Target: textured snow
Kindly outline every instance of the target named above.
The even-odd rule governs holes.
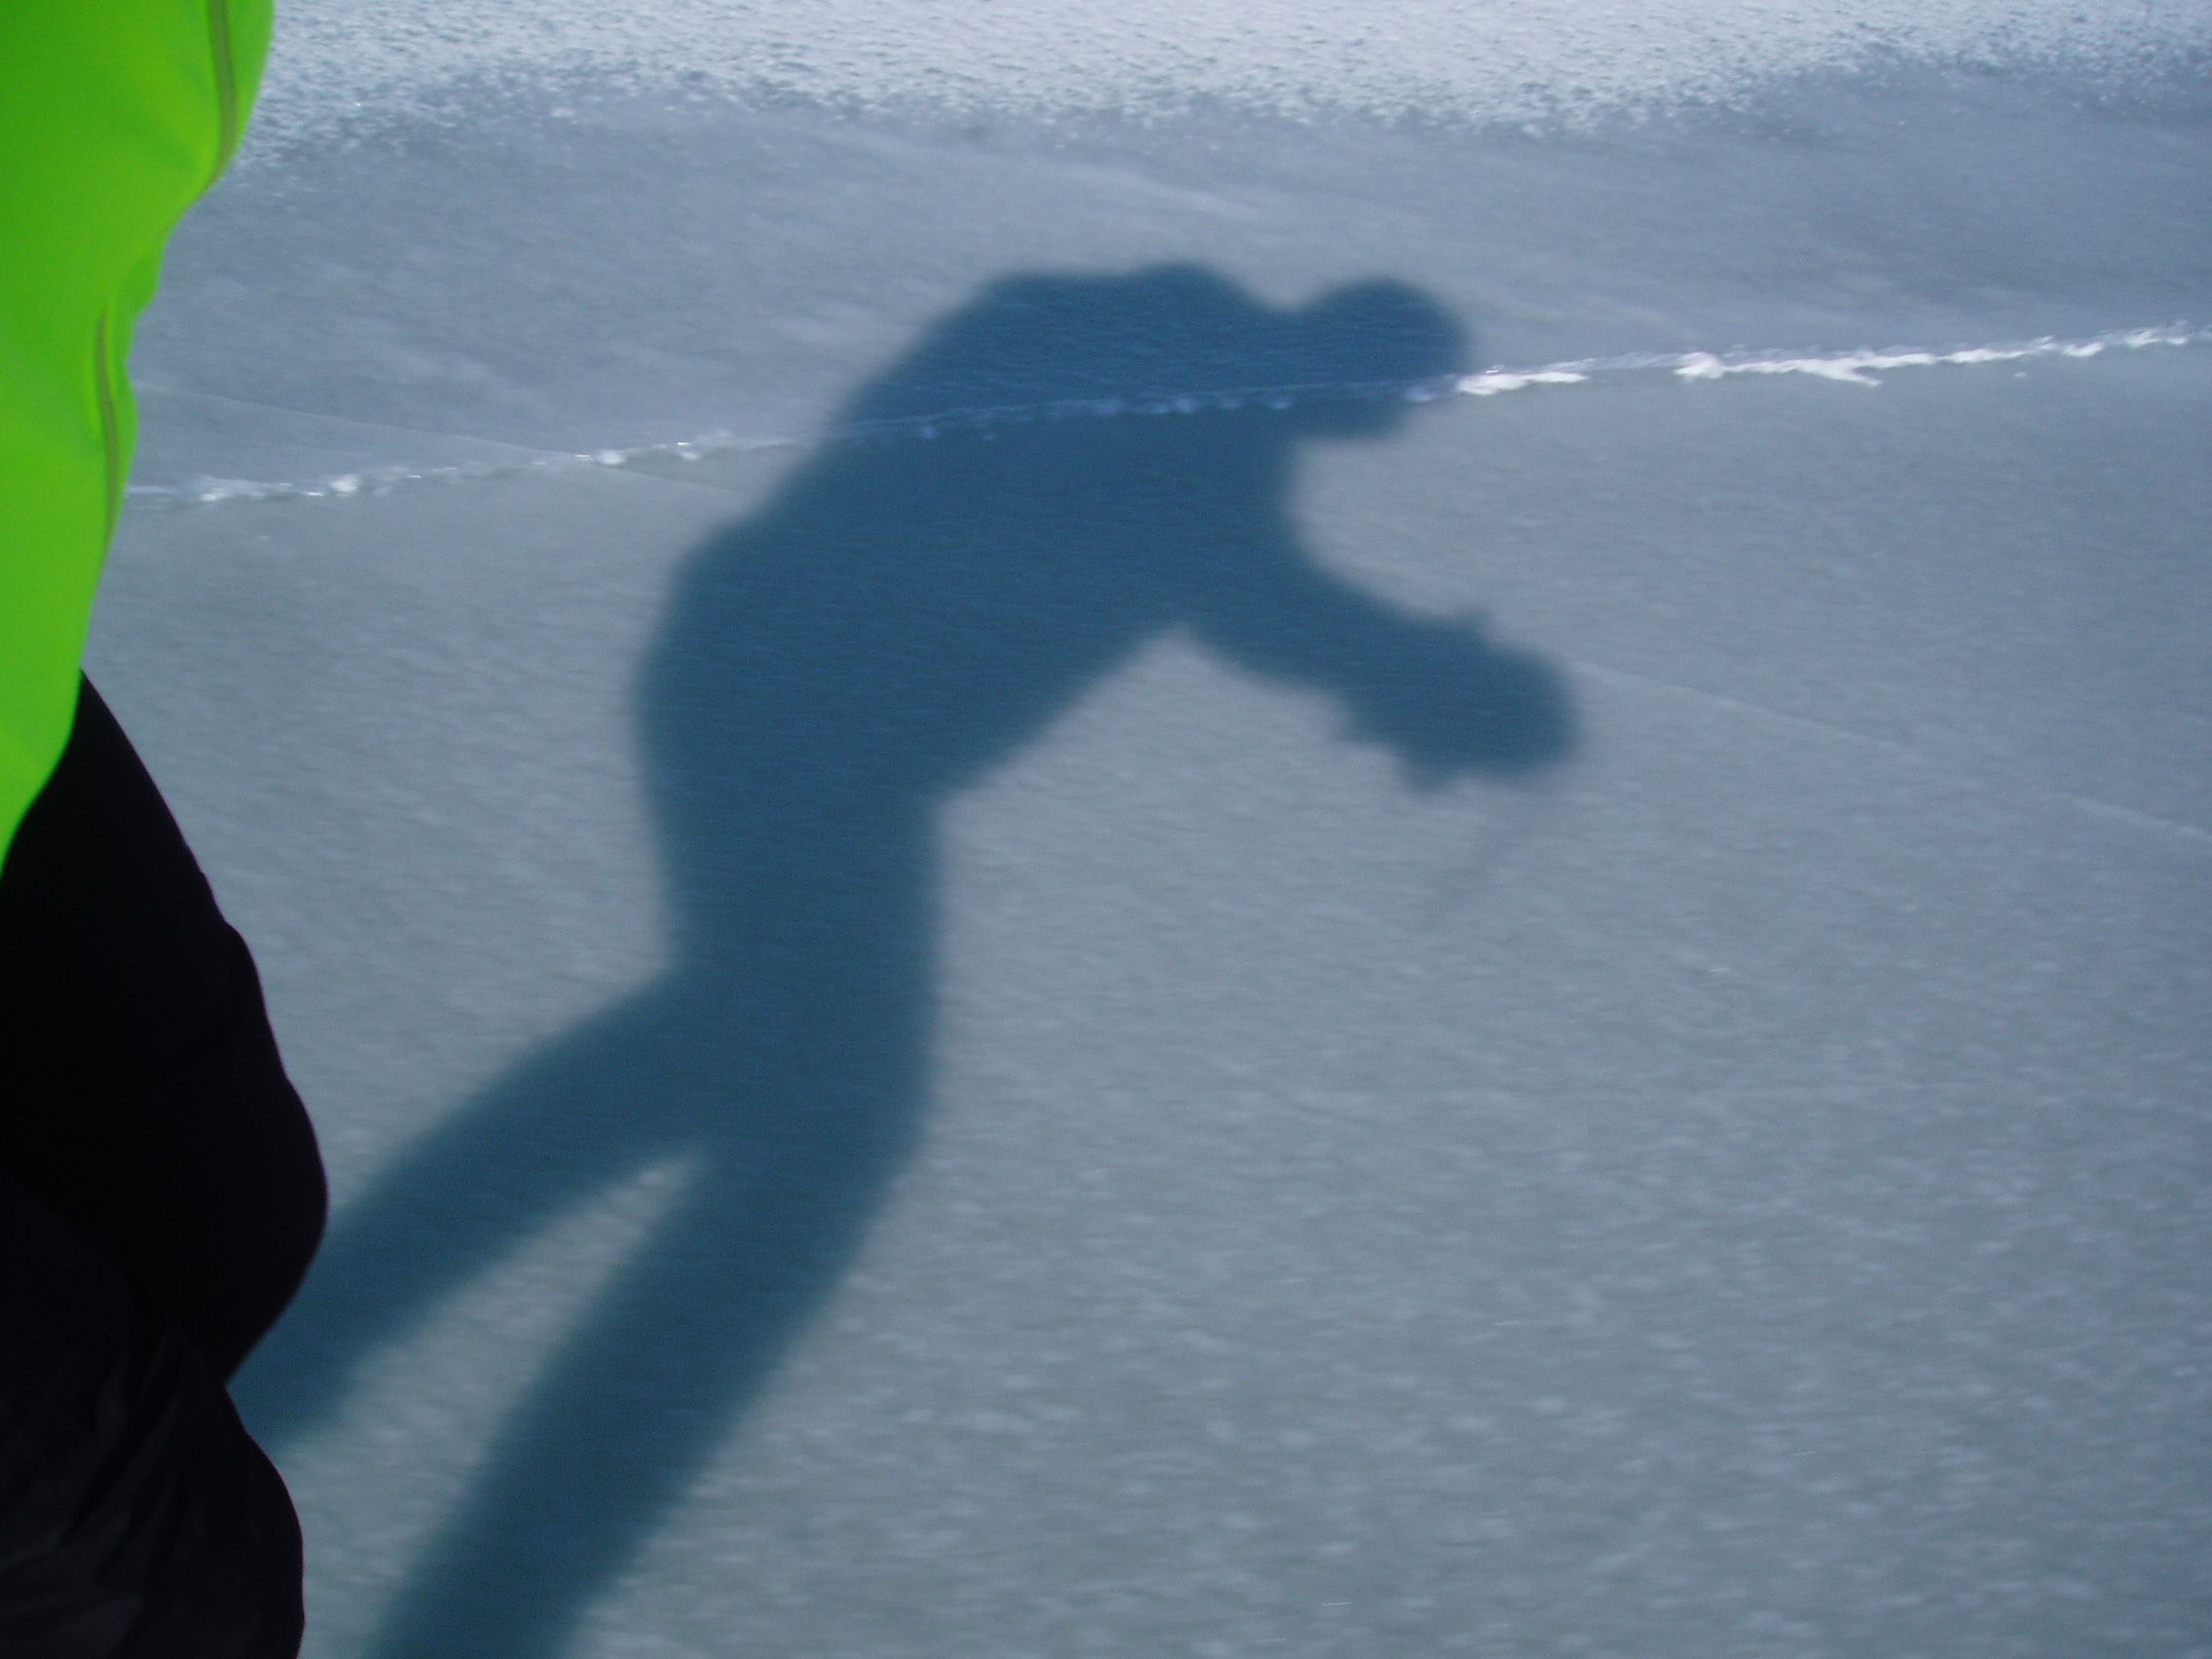
[[[341,0],[291,0],[263,107],[273,137],[294,136],[353,114],[422,110],[459,82],[561,79],[584,86],[795,95],[837,102],[919,104],[994,116],[1165,106],[1211,98],[1282,113],[1328,111],[1521,122],[1739,95],[1759,81],[1900,57],[1994,63],[2051,62],[2123,72],[2212,40],[2212,8],[2202,0],[1862,0],[1855,4],[1777,4],[1772,0],[1409,0],[1377,8],[1335,0],[998,0],[990,5],[867,0],[670,0],[645,7],[612,7],[576,0],[482,0],[463,8],[434,0],[389,0],[369,9]]]

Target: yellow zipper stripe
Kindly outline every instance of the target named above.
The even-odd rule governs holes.
[[[121,510],[125,486],[121,429],[113,380],[110,348],[110,315],[104,310],[96,322],[94,346],[94,379],[105,459],[107,491],[106,533],[104,539],[112,538]]]
[[[218,175],[232,158],[240,137],[238,85],[232,38],[229,0],[209,0],[208,11],[210,44],[216,82],[218,112],[218,149],[215,171]]]

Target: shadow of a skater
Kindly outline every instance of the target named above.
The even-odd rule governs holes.
[[[1410,412],[1403,387],[1465,369],[1463,340],[1435,305],[1406,285],[1365,282],[1282,313],[1199,268],[1174,267],[1111,277],[1024,276],[994,283],[853,401],[843,422],[874,436],[829,443],[756,514],[700,548],[679,579],[639,686],[640,730],[666,874],[673,964],[662,977],[536,1054],[405,1153],[339,1221],[305,1295],[244,1380],[248,1417],[275,1443],[327,1416],[364,1355],[411,1331],[448,1294],[549,1221],[654,1161],[682,1154],[696,1174],[529,1391],[370,1650],[381,1657],[547,1659],[651,1533],[836,1282],[913,1141],[929,1093],[938,807],[1002,763],[1162,630],[1184,629],[1244,669],[1339,697],[1356,729],[1427,777],[1525,773],[1561,759],[1571,744],[1568,701],[1553,671],[1460,625],[1400,613],[1321,571],[1301,549],[1288,505],[1299,440],[1386,436]],[[1234,387],[1302,387],[1286,397],[1188,398]]]

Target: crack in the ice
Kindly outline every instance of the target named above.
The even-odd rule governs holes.
[[[247,397],[153,381],[140,384],[141,400],[148,397],[190,399],[292,416],[346,426],[417,435],[516,452],[529,457],[558,456],[562,452],[498,438],[373,417],[351,416],[265,398]]]
[[[2083,360],[2114,351],[2212,343],[2212,326],[2176,323],[2066,340],[2052,338],[1941,350],[1898,348],[1830,353],[1745,352],[1633,353],[1409,382],[1274,386],[1131,397],[1095,397],[968,408],[834,428],[818,441],[825,446],[937,439],[966,432],[989,440],[1018,426],[1077,420],[1153,418],[1257,409],[1279,411],[1320,402],[1378,401],[1429,402],[1587,383],[1597,379],[1665,374],[1688,384],[1750,376],[1798,375],[1868,387],[1881,385],[1878,375],[1907,368],[1978,365],[2055,357]],[[429,465],[398,463],[369,466],[314,481],[270,481],[203,477],[172,485],[133,485],[129,498],[156,507],[207,505],[236,500],[312,499],[384,494],[402,486],[636,464],[647,461],[696,461],[719,455],[794,451],[810,446],[795,438],[743,438],[724,429],[686,439],[568,453],[385,422],[369,422],[249,399],[223,396],[223,401],[357,424],[408,430],[519,452],[511,457]]]
[[[1811,731],[1845,742],[1874,748],[1921,768],[1945,770],[1970,787],[2067,805],[2085,812],[2117,818],[2146,832],[2173,837],[2212,853],[2212,830],[2120,804],[2075,791],[2030,784],[2020,780],[1960,770],[1959,757],[1934,755],[1905,742],[1879,736],[1814,717],[1795,714],[1702,686],[1582,659],[1569,659],[1575,672],[1600,680],[1610,680],[1671,692],[1738,713]]]

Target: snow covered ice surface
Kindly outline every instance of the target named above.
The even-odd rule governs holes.
[[[256,138],[180,237],[136,358],[146,428],[92,661],[262,962],[286,1052],[324,1135],[337,1219],[317,1274],[240,1387],[304,1514],[313,1656],[901,1658],[2212,1654],[2212,1283],[2206,1279],[2212,895],[2212,299],[2206,6],[1570,4],[1062,6],[390,5],[290,11]]]

